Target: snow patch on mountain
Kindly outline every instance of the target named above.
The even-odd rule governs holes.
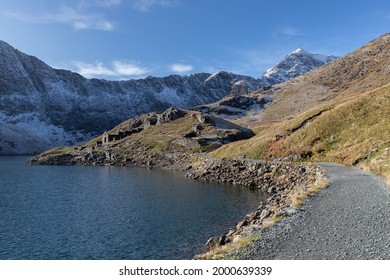
[[[332,61],[339,58],[335,56],[316,54],[312,54],[300,48],[290,53],[284,57],[284,59],[273,67],[267,70],[260,78],[267,80],[270,84],[274,84],[283,82],[291,79],[301,75],[316,68]]]
[[[7,116],[0,112],[0,154],[4,155],[21,154],[35,154],[42,151],[42,149],[49,149],[55,146],[60,146],[71,145],[74,143],[84,141],[93,136],[79,131],[75,131],[71,132],[67,131],[62,127],[49,124],[41,120],[39,116],[33,113],[20,114],[16,116]]]
[[[175,104],[178,107],[184,108],[186,106],[185,102],[182,97],[179,96],[177,90],[172,88],[164,88],[162,91],[157,94],[156,93],[156,98],[162,102],[167,103],[173,105]]]

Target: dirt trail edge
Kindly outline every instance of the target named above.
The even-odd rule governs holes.
[[[321,191],[314,197],[307,201],[298,214],[282,219],[280,223],[269,229],[261,232],[262,238],[251,245],[235,253],[232,257],[242,259],[385,259],[390,260],[390,193],[389,188],[382,179],[372,174],[353,167],[348,167],[331,163],[319,163],[319,165],[326,169],[330,185],[327,189]]]

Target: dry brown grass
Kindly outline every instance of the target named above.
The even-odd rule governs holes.
[[[357,164],[390,180],[390,118],[387,117],[390,111],[390,84],[379,89],[362,94],[353,98],[327,105],[323,105],[302,114],[290,120],[276,123],[270,126],[264,126],[257,130],[257,135],[251,139],[225,145],[212,154],[219,157],[226,157],[244,155],[250,157],[267,159],[288,157],[292,160],[309,161],[323,161],[336,162],[348,165]]]
[[[291,200],[291,204],[293,207],[300,208],[308,197],[310,197],[314,195],[320,190],[326,188],[329,184],[329,182],[324,178],[320,178],[316,183],[312,185],[302,189],[291,195],[290,200]]]

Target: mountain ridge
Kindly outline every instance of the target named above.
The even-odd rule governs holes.
[[[55,69],[33,56],[27,55],[0,40],[0,144],[0,154],[34,154],[56,146],[71,145],[81,141],[86,141],[131,117],[153,111],[162,111],[172,106],[180,107],[184,109],[217,101],[230,94],[241,95],[269,85],[262,80],[242,75],[221,71],[213,74],[199,73],[186,76],[172,75],[160,78],[150,76],[144,79],[121,81],[111,81],[96,79],[87,79],[79,74],[67,70]]]

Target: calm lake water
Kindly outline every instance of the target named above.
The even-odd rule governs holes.
[[[254,210],[262,199],[261,193],[238,187],[185,179],[182,175],[164,171],[124,167],[45,166],[29,166],[24,164],[26,157],[0,157],[0,259],[177,259],[190,258],[199,251],[210,236],[224,233],[247,213]]]

